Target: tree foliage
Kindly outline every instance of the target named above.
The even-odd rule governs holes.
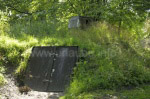
[[[104,20],[109,22],[118,26],[118,28],[124,27],[128,28],[132,28],[134,25],[135,24],[140,24],[145,20],[147,16],[147,12],[150,8],[150,1],[148,0],[62,0],[65,2],[60,2],[60,0],[0,0],[0,8],[1,10],[5,10],[6,7],[11,13],[12,20],[18,18],[24,18],[21,16],[26,16],[35,20],[46,20],[55,19],[60,20],[65,17],[66,18],[68,18],[68,16],[76,15],[83,16],[87,16],[95,18],[100,20]],[[118,31],[119,33],[119,28]]]

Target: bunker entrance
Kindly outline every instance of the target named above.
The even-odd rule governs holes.
[[[32,52],[29,60],[27,69],[26,71],[25,84],[34,90],[38,91],[55,92],[59,92],[64,91],[67,86],[68,84],[69,86],[70,78],[73,68],[76,64],[77,60],[78,47],[76,46],[64,46],[52,47],[46,46],[48,47],[43,47],[37,46],[32,49]]]

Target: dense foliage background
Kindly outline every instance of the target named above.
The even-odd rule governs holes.
[[[15,68],[15,74],[22,82],[24,72],[30,52],[32,47],[37,45],[46,46],[67,46],[76,45],[80,47],[80,51],[86,53],[84,57],[83,56],[77,64],[79,65],[74,69],[74,75],[71,83],[67,90],[64,98],[73,99],[77,98],[81,99],[89,97],[92,99],[96,96],[102,97],[92,92],[100,93],[96,90],[112,90],[125,88],[132,87],[137,87],[141,85],[149,84],[150,80],[150,48],[148,44],[149,40],[150,32],[150,21],[149,17],[150,7],[150,0],[0,0],[0,86],[6,83],[5,79],[3,75],[7,69],[7,68],[11,66]],[[94,25],[83,30],[79,29],[74,29],[68,30],[68,19],[73,16],[86,16],[98,19],[98,22],[92,24]],[[143,92],[140,97],[149,97],[149,95]],[[150,91],[148,86],[149,89],[144,92]]]

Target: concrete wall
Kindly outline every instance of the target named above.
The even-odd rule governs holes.
[[[69,21],[68,29],[69,28],[84,28],[88,26],[93,22],[95,21],[95,20],[89,17],[73,16],[75,17],[72,17]]]

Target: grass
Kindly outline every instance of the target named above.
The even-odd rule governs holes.
[[[136,32],[141,32],[142,36],[142,31],[122,30],[121,36],[117,34],[117,28],[105,22],[99,23],[87,29],[82,30],[76,29],[68,30],[66,24],[61,23],[57,24],[53,24],[52,22],[40,21],[35,21],[31,23],[22,21],[22,23],[18,22],[14,24],[7,25],[6,28],[10,28],[8,32],[3,26],[4,30],[2,32],[0,40],[0,54],[2,58],[1,61],[1,65],[12,66],[17,67],[15,72],[21,80],[23,80],[22,76],[26,67],[27,62],[33,46],[71,46],[76,45],[80,47],[80,62],[79,60],[78,65],[74,70],[74,75],[70,85],[66,91],[66,94],[64,98],[69,99],[97,99],[92,97],[104,97],[106,93],[114,95],[115,93],[120,95],[117,97],[124,96],[128,96],[129,99],[135,98],[139,95],[140,98],[146,99],[150,96],[146,95],[149,91],[149,87],[142,87],[143,91],[142,93],[139,86],[143,85],[150,82],[150,69],[149,62],[150,54],[149,50],[142,48],[140,44],[141,36],[137,36]],[[123,90],[119,92],[114,91],[120,89],[118,88],[135,87],[135,89],[131,90]],[[3,72],[0,76],[0,81],[2,82],[4,81]],[[133,95],[130,93],[133,92]]]
[[[76,99],[149,99],[150,97],[149,92],[150,94],[150,87],[149,85],[145,85],[143,86],[142,86],[130,89],[114,90],[98,90],[90,92],[86,93],[88,92],[85,92],[81,94],[76,97],[73,98]],[[71,99],[69,98],[61,97],[60,99]]]

